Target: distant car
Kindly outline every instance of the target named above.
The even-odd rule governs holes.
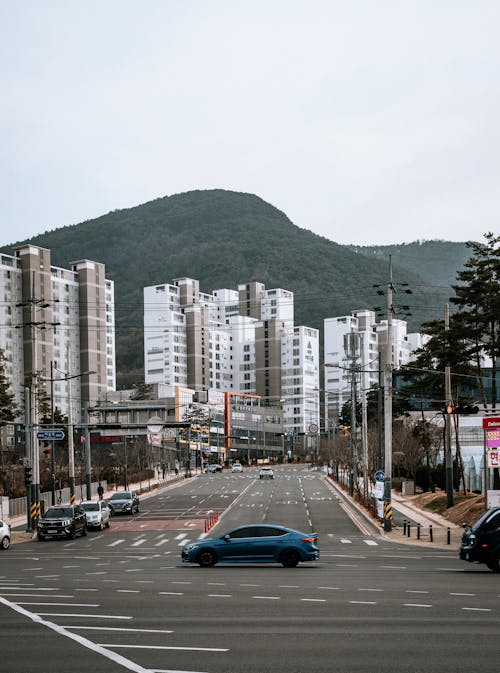
[[[213,464],[209,464],[207,468],[207,472],[210,473],[222,472],[222,467],[220,464],[214,463]]]
[[[101,500],[95,501],[85,501],[81,503],[86,515],[87,523],[87,528],[96,528],[100,530],[110,526],[110,518],[111,514],[110,509],[105,501]]]
[[[41,518],[37,521],[37,537],[39,541],[43,541],[48,537],[62,537],[74,539],[79,532],[83,536],[87,536],[87,525],[85,512],[81,505],[72,506],[68,505],[66,506],[54,506],[49,508]]]
[[[112,516],[122,513],[125,514],[134,514],[135,512],[139,512],[139,498],[134,491],[116,491],[107,502]]]
[[[0,549],[7,550],[10,546],[11,536],[11,532],[10,525],[0,519]]]
[[[274,474],[272,468],[268,467],[262,467],[260,470],[259,474],[259,478],[262,479],[272,479],[274,478]]]
[[[232,465],[231,472],[234,473],[241,473],[243,470],[242,466],[240,463],[236,463]]]
[[[304,533],[288,528],[276,525],[261,524],[241,526],[217,538],[207,538],[184,546],[181,553],[182,561],[188,563],[196,563],[203,567],[213,566],[218,562],[222,563],[275,562],[280,563],[285,567],[295,567],[299,562],[312,561],[319,558],[319,550],[316,533]]]
[[[494,507],[487,510],[471,527],[467,528],[463,534],[459,553],[460,559],[474,563],[483,563],[491,570],[496,573],[500,573],[500,507]]]

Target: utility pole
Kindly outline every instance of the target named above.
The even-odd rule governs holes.
[[[74,449],[74,437],[72,415],[72,397],[71,393],[72,389],[71,380],[69,376],[70,368],[70,346],[68,342],[67,348],[66,361],[66,370],[68,375],[67,388],[67,396],[68,446],[68,469],[69,477],[70,499],[71,505],[74,505],[76,501],[75,490],[75,472]]]
[[[362,414],[361,423],[362,454],[363,458],[363,495],[366,504],[368,497],[369,486],[368,481],[368,447],[367,424],[367,401],[366,397],[367,391],[364,384],[365,380],[365,351],[364,347],[365,343],[364,334],[360,338],[361,362],[360,389],[361,395]]]
[[[344,336],[344,349],[350,360],[351,388],[351,417],[349,467],[349,495],[353,497],[354,491],[355,474],[357,476],[357,433],[356,404],[357,395],[356,394],[356,363],[359,347],[359,343],[360,335],[352,331]]]
[[[89,419],[89,402],[85,401],[83,405],[83,418],[84,422],[83,424],[85,443],[85,458],[86,490],[86,499],[91,501],[91,449],[90,442]]]
[[[389,532],[392,530],[392,423],[392,367],[393,363],[392,332],[393,296],[392,261],[392,257],[390,256],[389,282],[387,288],[387,336],[384,371],[384,447],[385,451],[384,474],[384,531]]]
[[[453,478],[453,461],[451,449],[451,423],[452,413],[444,413],[445,431],[445,479],[447,502],[447,508],[454,506]],[[451,372],[449,364],[445,365],[445,386],[446,412],[449,406],[453,407],[453,403],[451,397]],[[444,324],[446,337],[449,330],[449,305],[445,304],[445,311]],[[449,344],[446,338],[446,362],[448,363]]]

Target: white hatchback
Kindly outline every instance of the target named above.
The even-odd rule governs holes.
[[[110,515],[111,517],[110,509],[105,501],[101,500],[95,501],[83,501],[81,504],[85,512],[87,523],[87,528],[96,528],[102,531],[104,527],[110,528]]]
[[[11,536],[11,532],[10,525],[0,519],[0,549],[7,550],[10,546]]]
[[[243,471],[242,469],[242,465],[239,463],[235,463],[232,465],[231,472],[234,473],[239,473]]]

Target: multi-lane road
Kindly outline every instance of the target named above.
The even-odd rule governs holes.
[[[204,474],[142,499],[140,515],[112,519],[111,529],[71,541],[25,542],[0,554],[0,670],[9,673],[114,673],[126,671],[157,673],[312,673],[471,672],[499,672],[500,578],[480,566],[464,565],[455,552],[403,546],[385,540],[356,520],[320,473],[298,466],[276,468],[274,481],[259,481],[256,468],[239,473]],[[209,569],[180,563],[181,546],[202,536],[208,511],[219,512],[219,522],[208,535],[217,535],[241,523],[270,522],[319,533],[321,559],[290,569],[275,565],[218,565]]]

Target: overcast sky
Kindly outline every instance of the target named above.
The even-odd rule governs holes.
[[[408,242],[418,239],[481,240],[485,231],[499,232],[500,196],[500,1],[491,0],[0,0],[0,245],[160,197],[194,189],[221,188],[254,193],[286,213],[295,224],[343,244],[382,244]]]

